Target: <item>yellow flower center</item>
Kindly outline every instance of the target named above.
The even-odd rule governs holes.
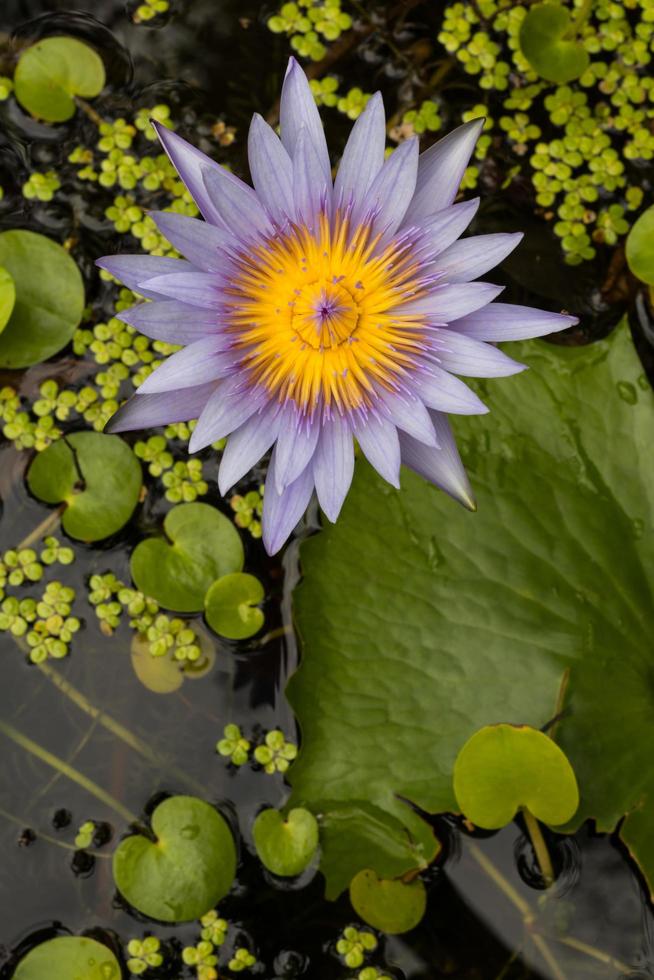
[[[321,406],[345,411],[372,405],[379,389],[392,390],[417,360],[423,347],[424,318],[396,311],[399,304],[424,294],[420,277],[423,270],[410,241],[399,240],[381,248],[369,225],[361,225],[351,232],[347,217],[338,215],[332,222],[322,213],[314,231],[304,226],[294,226],[240,256],[239,267],[228,288],[227,328],[233,337],[233,345],[253,384],[262,385],[281,402],[291,399],[301,411],[310,412]]]

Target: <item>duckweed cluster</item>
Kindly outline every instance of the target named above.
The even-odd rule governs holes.
[[[73,549],[60,543],[56,537],[49,535],[43,539],[43,546],[39,552],[31,547],[20,547],[6,551],[0,558],[0,631],[9,633],[26,644],[29,660],[33,663],[40,663],[49,658],[60,659],[67,655],[74,634],[80,629],[81,621],[71,614],[76,594],[74,589],[55,579],[47,583],[39,595],[8,594],[10,590],[20,590],[41,581],[47,570],[57,564],[70,565],[74,560]]]
[[[185,946],[182,950],[181,957],[184,964],[194,968],[197,980],[218,980],[220,975],[218,969],[220,948],[225,945],[231,927],[228,921],[220,916],[218,910],[213,909],[200,918],[200,937],[194,946]],[[257,964],[256,956],[245,946],[235,945],[224,962],[228,970],[234,973],[249,971]]]
[[[239,528],[246,529],[253,538],[260,539],[262,534],[262,526],[261,521],[263,509],[263,500],[264,486],[260,485],[258,489],[249,491],[245,495],[235,494],[229,500],[230,506],[234,512],[234,522]]]
[[[301,56],[318,62],[325,56],[327,49],[324,42],[330,43],[338,39],[343,32],[352,26],[352,17],[341,8],[341,0],[297,0],[297,2],[288,2],[283,4],[276,14],[268,19],[267,26],[273,33],[286,35],[289,39],[291,48]]]
[[[254,751],[254,758],[267,774],[272,775],[278,772],[285,773],[297,755],[297,745],[287,740],[281,730],[274,729],[265,735],[264,744],[257,746]]]
[[[132,588],[128,587],[111,572],[92,575],[89,581],[88,600],[93,607],[105,635],[111,635],[119,626],[125,612],[129,618],[129,626],[147,641],[149,652],[154,658],[169,655],[180,664],[194,663],[200,659],[201,651],[197,634],[187,621],[160,612],[159,604],[152,598]]]
[[[97,829],[95,822],[91,820],[88,820],[81,824],[75,837],[75,846],[80,849],[84,849],[88,848],[93,844],[93,840]]]
[[[336,943],[336,952],[348,968],[356,969],[362,966],[368,954],[376,950],[378,942],[374,934],[368,929],[359,929],[353,926],[347,926]]]
[[[514,181],[530,183],[537,213],[549,223],[560,242],[567,262],[573,265],[594,258],[602,245],[613,247],[625,235],[643,203],[639,167],[654,159],[654,80],[650,75],[654,44],[654,0],[601,1],[584,7],[580,0],[572,4],[580,18],[578,38],[590,56],[590,65],[577,80],[561,85],[539,78],[520,48],[520,30],[530,5],[509,0],[461,0],[446,7],[436,42],[485,96],[471,105],[452,104],[445,116],[438,87],[452,67],[436,73],[436,91],[407,107],[401,105],[389,126],[389,138],[396,143],[414,135],[425,136],[474,118],[485,117],[484,131],[462,181],[463,191],[499,183],[505,191]],[[316,102],[356,120],[372,94],[356,86],[342,93],[338,76],[330,75],[310,80]],[[297,25],[306,19],[299,4],[286,4],[267,26],[292,38],[304,37]],[[295,50],[307,59],[315,55],[299,48],[296,41]]]
[[[170,8],[169,0],[146,0],[138,5],[132,15],[132,21],[136,24],[146,24],[168,12]]]
[[[224,727],[223,738],[216,743],[216,751],[236,767],[240,767],[249,762],[253,762],[269,775],[286,772],[292,760],[296,758],[298,750],[297,745],[286,738],[282,730],[274,729],[265,733],[263,740],[252,749],[253,737],[249,739],[245,738],[239,726],[231,722]]]
[[[527,177],[531,183],[538,212],[551,223],[570,265],[594,258],[599,244],[615,245],[630,227],[627,212],[639,209],[639,171],[630,169],[630,160],[637,164],[654,158],[654,94],[650,68],[654,35],[654,6],[650,0],[629,0],[623,3],[601,0],[591,5],[573,4],[582,14],[578,38],[590,56],[590,64],[578,80],[560,86],[543,80],[532,68],[520,49],[520,29],[529,5],[503,0],[453,3],[446,8],[438,40],[487,95],[484,105],[474,107],[477,114],[487,116],[486,130],[494,148],[492,167],[509,147],[516,162],[505,170],[507,182]],[[488,147],[479,143],[464,183],[467,188],[474,188],[487,175]]]
[[[161,944],[159,939],[153,936],[145,936],[141,939],[133,939],[127,945],[127,966],[131,974],[138,976],[150,969],[163,965],[164,957],[161,951]]]

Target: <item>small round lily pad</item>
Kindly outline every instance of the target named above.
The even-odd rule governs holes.
[[[213,507],[204,503],[189,503],[176,506],[166,516],[163,527],[166,537],[151,537],[139,543],[132,554],[130,565],[133,580],[140,590],[156,599],[163,607],[180,612],[197,612],[203,609],[205,596],[212,583],[223,575],[241,570],[244,559],[243,548],[240,536],[230,520]]]
[[[85,43],[72,37],[58,36],[44,38],[23,51],[18,62],[14,78],[15,95],[19,103],[34,116],[49,122],[64,122],[74,115],[76,108],[74,97],[92,98],[98,95],[105,85],[105,70],[102,60],[95,50]]]
[[[59,351],[69,343],[81,319],[84,306],[84,287],[80,272],[75,262],[64,248],[44,235],[25,230],[11,230],[0,233],[0,265],[13,279],[15,298],[8,321],[0,336],[0,367],[13,369],[26,367],[43,361]]]
[[[629,231],[626,241],[626,259],[632,273],[642,281],[650,285],[654,285],[654,205],[642,213]]]
[[[569,10],[561,4],[553,2],[547,2],[534,6],[529,10],[522,23],[519,37],[521,50],[534,70],[544,79],[561,84],[580,77],[588,67],[591,59],[582,42],[576,39],[572,20]]]
[[[507,825],[521,808],[528,809],[539,821],[552,826],[561,826],[573,817],[579,805],[579,796],[576,778],[570,762],[556,743],[545,734],[531,727],[499,724],[482,728],[467,741],[458,755],[454,768],[454,792],[461,811],[474,824],[485,829],[498,829]]]
[[[172,693],[180,688],[184,681],[184,674],[181,664],[173,658],[169,652],[163,656],[153,656],[150,650],[150,644],[146,637],[136,632],[132,640],[131,647],[131,660],[134,671],[139,680],[148,690],[158,694],[167,694]]]
[[[134,671],[139,680],[148,690],[158,694],[172,693],[180,688],[186,679],[193,680],[202,678],[210,672],[215,663],[216,653],[213,641],[209,634],[202,628],[194,624],[194,629],[201,652],[200,658],[195,661],[180,662],[170,651],[162,656],[153,656],[150,650],[150,642],[145,635],[135,633],[131,645],[131,660]]]
[[[258,856],[266,868],[273,873],[280,876],[289,877],[298,875],[309,865],[317,849],[319,840],[319,830],[316,818],[310,811],[302,808],[292,809],[286,818],[277,810],[270,808],[259,813],[254,823],[253,834]]]
[[[15,284],[13,278],[7,269],[0,267],[0,331],[2,331],[8,322],[15,304],[16,294]]]
[[[240,571],[223,576],[215,581],[207,591],[204,602],[206,619],[210,627],[218,634],[229,639],[239,640],[253,636],[260,630],[264,622],[264,615],[258,604],[262,602],[265,594],[262,583],[254,576]]]
[[[71,434],[57,441],[36,456],[27,474],[29,490],[39,499],[49,504],[66,503],[62,519],[63,528],[71,537],[85,541],[101,540],[120,530],[129,519],[138,501],[142,483],[142,474],[140,464],[127,444],[117,436],[88,431]]]
[[[416,927],[423,918],[426,907],[426,891],[423,883],[419,878],[407,883],[397,879],[380,879],[373,870],[366,869],[359,872],[352,880],[349,893],[352,906],[361,919],[369,925],[388,934],[398,934],[407,932]]]
[[[154,810],[151,822],[155,841],[138,834],[126,838],[118,845],[113,858],[113,873],[116,886],[125,899],[145,916],[164,922],[184,922],[198,919],[217,904],[230,890],[236,874],[236,850],[232,833],[226,821],[211,805],[200,799],[188,796],[174,796],[165,800]]]
[[[122,975],[118,961],[110,949],[97,941],[86,937],[62,936],[47,941],[33,948],[20,961],[13,975],[13,980],[81,980],[120,980]]]

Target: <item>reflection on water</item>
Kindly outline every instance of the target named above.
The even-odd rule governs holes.
[[[132,669],[132,632],[123,623],[112,637],[103,636],[85,595],[89,576],[110,570],[127,581],[130,545],[161,518],[161,511],[146,501],[138,520],[101,548],[80,546],[68,581],[76,588],[85,622],[69,657],[40,667],[27,665],[24,652],[8,634],[2,634],[0,825],[0,943],[0,977],[10,977],[15,953],[55,932],[100,929],[111,944],[152,930],[159,937],[195,942],[197,927],[154,926],[125,907],[115,896],[106,844],[121,837],[134,819],[142,820],[164,793],[192,793],[216,803],[242,837],[238,883],[220,910],[250,936],[268,976],[330,978],[343,975],[330,944],[353,917],[347,901],[325,904],[320,880],[274,883],[252,856],[250,826],[261,805],[279,806],[286,795],[281,777],[228,768],[214,750],[226,722],[237,722],[247,732],[275,727],[294,732],[294,721],[282,691],[298,659],[293,634],[239,645],[210,638],[215,664],[206,676],[186,679],[181,687],[165,696],[148,691]],[[553,893],[544,895],[531,853],[517,824],[493,836],[471,838],[452,820],[437,820],[438,835],[447,843],[443,860],[429,872],[429,908],[423,924],[409,936],[386,939],[383,951],[388,970],[409,980],[457,977],[484,980],[525,977],[563,978],[646,976],[652,964],[652,917],[639,879],[620,845],[585,828],[572,840],[550,839],[560,874]],[[89,38],[106,56],[111,89],[106,105],[114,114],[133,106],[138,88],[201,116],[205,89],[212,109],[242,131],[253,111],[268,111],[276,99],[284,59],[281,45],[260,27],[269,11],[255,2],[186,0],[187,12],[165,31],[127,31],[123,3],[100,0],[92,6],[95,20],[70,12],[75,3],[54,4],[61,12],[18,29],[17,41],[59,31]],[[23,478],[28,456],[5,447],[0,454],[0,550],[15,546],[48,516],[48,509],[28,497]],[[69,127],[46,128],[14,112],[0,146],[2,184],[16,179],[31,152],[40,165],[59,162]],[[296,542],[288,549],[282,564],[262,562],[261,548],[250,541],[246,567],[261,576],[268,591],[267,624],[270,632],[291,624],[291,593],[299,575]],[[38,209],[31,225],[63,238],[75,221],[85,230],[83,268],[89,269],[104,227],[79,200]],[[47,0],[6,0],[0,11],[0,27],[6,30],[53,9]],[[86,820],[105,825],[105,842],[92,860],[80,856],[73,843],[77,828]],[[62,358],[53,373],[69,381],[84,375],[85,362]],[[28,370],[21,389],[33,395],[42,379],[53,375],[52,364]],[[245,140],[235,144],[233,166],[242,169]],[[26,224],[20,216],[3,214],[2,224]],[[433,541],[434,571],[439,565],[438,541]],[[212,489],[211,502],[226,508]]]

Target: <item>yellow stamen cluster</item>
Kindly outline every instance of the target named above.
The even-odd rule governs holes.
[[[319,407],[346,411],[371,405],[380,387],[391,391],[419,356],[425,331],[424,318],[395,310],[398,304],[421,296],[421,266],[411,242],[397,241],[382,248],[367,224],[351,229],[348,217],[340,215],[331,220],[322,212],[313,230],[297,224],[240,256],[239,267],[228,288],[227,329],[253,384],[262,386],[281,402],[292,400],[301,411],[312,412]]]

